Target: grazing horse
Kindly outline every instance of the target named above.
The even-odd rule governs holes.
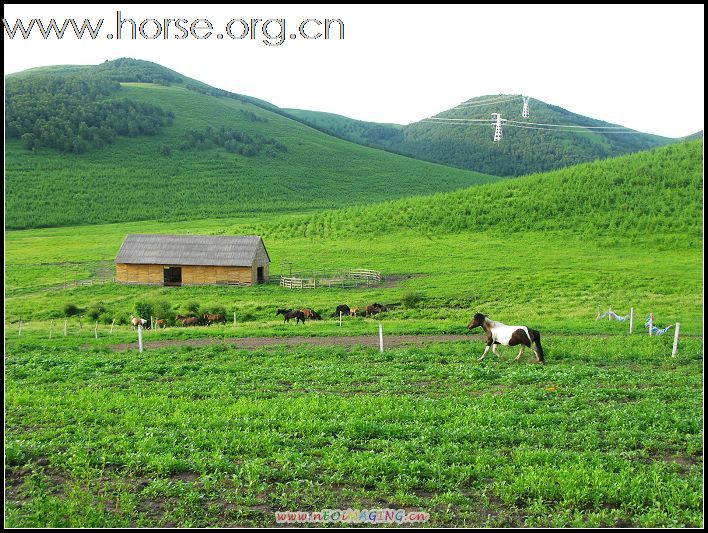
[[[292,310],[280,309],[276,312],[276,316],[282,314],[284,317],[284,321],[289,323],[289,319],[296,318],[296,325],[300,322],[305,323],[305,316],[303,312],[298,310]]]
[[[381,304],[375,303],[373,304],[365,307],[365,314],[366,316],[370,316],[376,314],[387,311],[388,309],[387,307]]]
[[[357,316],[360,310],[361,309],[357,306],[353,308],[352,308],[350,312],[350,315],[353,316]]]
[[[517,362],[524,353],[526,347],[531,347],[533,343],[537,347],[534,350],[538,362],[544,364],[544,353],[541,345],[540,334],[539,332],[526,326],[509,326],[496,321],[491,320],[484,314],[478,313],[473,316],[473,320],[466,326],[471,330],[481,326],[484,331],[486,336],[486,349],[478,361],[483,361],[491,346],[496,355],[501,357],[496,348],[497,343],[507,346],[515,346],[521,344],[521,349],[515,360]]]
[[[194,325],[198,325],[199,321],[200,320],[196,317],[184,317],[182,320],[182,324],[184,327]]]
[[[305,308],[300,310],[307,319],[314,320],[321,320],[321,316],[316,312],[312,309],[308,308]]]
[[[139,325],[145,328],[148,321],[145,319],[131,315],[131,322],[132,328],[134,331],[137,327]]]
[[[221,322],[226,325],[226,318],[224,314],[215,314],[205,313],[203,316],[207,323],[207,326],[214,322]]]
[[[166,328],[167,320],[165,319],[157,319],[155,323],[157,328],[159,329],[160,328],[164,329]]]
[[[340,312],[344,315],[349,316],[350,314],[350,308],[346,304],[342,304],[342,305],[337,306],[334,317],[335,316],[339,316]]]

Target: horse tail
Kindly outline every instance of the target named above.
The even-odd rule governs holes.
[[[538,354],[539,362],[544,363],[544,352],[541,343],[541,337],[540,333],[536,330],[528,328],[528,330],[532,341],[536,346],[538,351],[537,354]]]

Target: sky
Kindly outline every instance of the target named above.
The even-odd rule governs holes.
[[[325,111],[367,121],[407,124],[439,113],[473,97],[494,94],[522,94],[585,115],[657,135],[681,137],[703,129],[704,101],[704,5],[571,5],[563,6],[353,5],[301,4],[293,6],[272,4],[190,5],[109,4],[79,5],[4,4],[4,73],[8,74],[35,67],[62,64],[95,64],[125,56],[155,62],[221,89],[260,98],[281,107]],[[69,25],[63,37],[42,38],[36,23],[26,39],[17,30],[13,39],[8,34],[20,20],[26,30],[34,17],[47,26],[53,18],[60,27],[74,19],[80,28],[86,18],[94,29],[104,19],[94,40],[87,31],[80,40]],[[119,36],[117,29],[118,12],[123,22]]]

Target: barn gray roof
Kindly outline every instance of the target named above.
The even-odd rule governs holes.
[[[261,246],[265,249],[260,236],[213,236],[191,235],[141,234],[129,234],[125,239],[114,263],[141,264],[181,265],[226,266],[252,266],[257,252]]]

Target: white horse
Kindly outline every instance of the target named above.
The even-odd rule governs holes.
[[[483,361],[491,346],[493,351],[497,356],[501,357],[496,347],[498,343],[507,346],[512,346],[521,345],[521,349],[514,361],[518,361],[524,353],[526,347],[532,347],[533,343],[537,348],[533,350],[539,363],[544,363],[544,353],[541,344],[539,332],[526,326],[509,326],[499,322],[491,320],[486,316],[480,313],[476,313],[467,328],[471,330],[477,327],[482,327],[485,333],[487,345],[483,354],[478,360]]]

